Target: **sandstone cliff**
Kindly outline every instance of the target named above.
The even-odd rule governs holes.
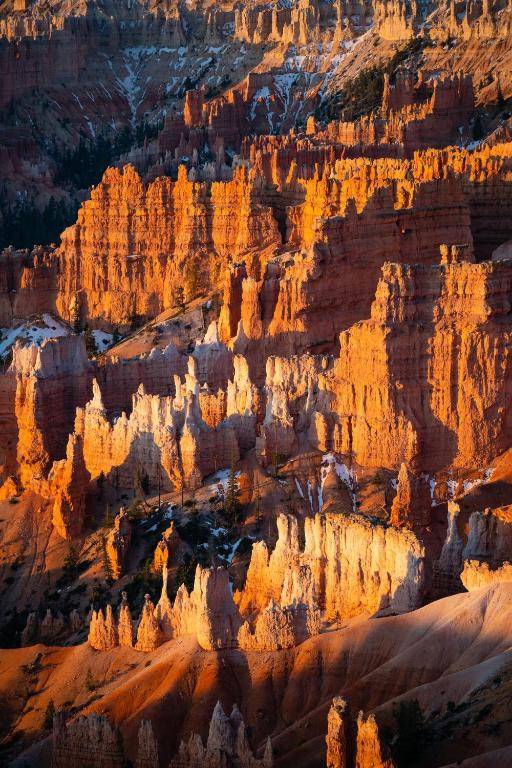
[[[305,520],[305,544],[303,550],[299,545],[297,519],[281,515],[278,519],[278,541],[271,555],[264,541],[254,545],[244,589],[234,596],[243,616],[264,610],[271,600],[284,607],[295,602],[312,608],[316,605],[324,611],[328,621],[342,620],[363,613],[389,610],[396,612],[411,610],[420,604],[424,585],[424,549],[412,532],[385,527],[355,515],[324,514]]]
[[[508,305],[508,284],[512,277],[508,262],[473,264],[462,262],[437,267],[384,265],[369,320],[357,324],[340,336],[340,353],[335,372],[336,391],[333,409],[338,414],[341,425],[341,443],[336,450],[352,453],[365,465],[396,467],[404,460],[423,469],[433,469],[452,464],[468,467],[477,467],[490,460],[510,443],[510,430],[504,400],[510,374],[507,321]]]

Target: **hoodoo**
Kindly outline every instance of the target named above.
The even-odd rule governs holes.
[[[437,0],[302,0],[178,2],[174,0],[2,0],[0,18],[0,764],[20,768],[436,768],[512,766],[510,627],[512,604],[512,5],[504,0],[462,3]]]

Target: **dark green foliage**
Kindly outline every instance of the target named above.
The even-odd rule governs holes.
[[[0,648],[12,648],[19,647],[19,645],[21,634],[25,626],[28,612],[25,610],[18,612],[15,608],[8,616],[0,626]],[[4,585],[6,580],[3,581]]]
[[[0,249],[10,245],[16,248],[31,248],[36,244],[47,245],[58,241],[63,230],[75,221],[79,205],[77,191],[86,189],[98,183],[107,167],[133,146],[141,146],[146,138],[151,139],[156,138],[164,123],[149,123],[143,120],[133,132],[127,125],[112,138],[100,134],[94,141],[81,134],[76,146],[62,149],[55,141],[50,153],[57,168],[53,182],[67,191],[66,199],[51,198],[42,210],[36,207],[35,199],[29,194],[15,201],[8,199],[6,191],[0,191]]]
[[[484,136],[484,130],[482,122],[482,115],[481,111],[477,110],[474,117],[472,131],[474,141],[480,141]]]
[[[399,768],[410,765],[412,759],[419,754],[426,738],[426,726],[423,714],[417,699],[413,699],[395,704],[393,711],[396,724],[396,737],[393,744],[393,755]]]
[[[103,521],[103,527],[107,529],[111,529],[113,522],[113,517],[111,509],[110,504],[107,504]]]
[[[53,719],[56,712],[55,705],[53,699],[50,699],[47,706],[45,710],[43,722],[43,729],[47,731],[52,729],[53,725]]]
[[[135,575],[131,582],[126,585],[126,590],[130,605],[134,611],[140,610],[143,602],[144,595],[148,592],[153,600],[156,600],[161,589],[161,576],[151,571],[152,559],[148,558],[142,562],[142,566]]]
[[[149,495],[150,489],[150,482],[149,477],[146,471],[142,468],[138,466],[136,473],[135,483],[135,487],[136,491],[139,496],[145,496]]]
[[[85,686],[87,691],[90,692],[94,691],[96,687],[91,669],[90,670],[90,666],[87,671],[85,682]]]
[[[184,295],[184,288],[180,285],[174,289],[173,298],[173,302],[176,307],[180,313],[184,312],[186,305]]]
[[[84,332],[84,337],[86,349],[87,353],[89,357],[95,357],[98,353],[96,343],[91,329],[86,325]]]
[[[144,324],[144,317],[137,313],[138,312],[133,311],[129,318],[129,324],[130,332],[134,332]]]
[[[92,586],[91,593],[91,602],[93,606],[100,606],[104,601],[104,594],[105,590],[103,586],[99,583],[97,579],[95,579]]]
[[[107,583],[112,583],[113,577],[112,570],[106,546],[107,542],[106,535],[103,535],[101,539],[102,553],[103,568],[105,576]]]
[[[81,135],[77,147],[70,149],[65,149],[61,154],[58,149],[54,149],[54,159],[59,169],[55,180],[57,184],[65,186],[69,185],[77,189],[85,189],[99,182],[105,169],[112,161],[115,155],[114,146],[110,140],[100,135],[94,142]],[[131,143],[129,132],[124,131],[118,135],[117,143],[120,153],[129,149]]]
[[[12,245],[16,248],[30,248],[37,244],[47,245],[58,241],[63,230],[77,218],[78,202],[73,199],[69,202],[51,197],[49,201],[42,211],[37,208],[33,199],[27,197],[23,197],[15,202],[9,202],[5,193],[0,192],[0,210],[2,225],[0,229],[0,249]]]
[[[64,560],[63,567],[64,571],[67,575],[72,576],[76,573],[78,562],[78,554],[73,544],[70,544],[68,552]]]
[[[207,101],[221,94],[226,88],[230,86],[232,82],[232,78],[226,73],[222,78],[219,84],[214,86],[211,85],[206,88],[204,96],[206,102]]]
[[[195,573],[198,562],[196,558],[187,557],[184,563],[177,568],[175,583],[176,591],[183,583],[189,593],[193,590]]]
[[[234,527],[239,521],[241,509],[241,505],[239,499],[240,492],[236,475],[234,458],[232,459],[226,492],[224,508],[225,516],[227,522],[230,527]]]
[[[252,550],[252,545],[253,543],[251,539],[245,536],[240,542],[235,553],[239,556],[243,556],[249,554]]]
[[[333,94],[320,105],[316,111],[315,117],[320,120],[330,120],[342,118],[347,121],[353,121],[376,110],[380,106],[382,98],[384,81],[384,74],[394,76],[398,67],[410,57],[420,52],[425,42],[415,38],[403,48],[396,52],[388,62],[363,69],[359,74],[347,82],[339,92]]]
[[[503,110],[505,106],[505,101],[502,90],[501,85],[499,78],[497,80],[497,106],[500,111],[504,111]]]

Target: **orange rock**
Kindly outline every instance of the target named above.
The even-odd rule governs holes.
[[[403,526],[412,528],[416,525],[423,526],[429,525],[432,501],[428,478],[424,475],[416,475],[408,468],[406,464],[402,462],[398,476],[397,491],[392,504],[390,520],[390,524],[398,527]]]
[[[106,541],[106,551],[112,573],[112,578],[119,579],[124,569],[124,561],[131,542],[131,523],[124,507],[121,507],[120,512],[116,515],[112,529],[109,532]]]
[[[357,752],[355,768],[395,768],[395,763],[392,758],[389,748],[382,743],[376,721],[373,714],[365,716],[361,711],[358,716],[357,725]]]
[[[48,494],[54,498],[52,523],[61,537],[66,539],[72,538],[81,532],[85,513],[85,502],[90,480],[90,474],[86,468],[83,453],[83,445],[80,436],[73,434],[69,438],[66,454],[66,459],[54,463],[48,478]]]
[[[351,754],[348,732],[349,722],[348,705],[346,699],[337,696],[333,700],[328,715],[328,730],[326,738],[327,753],[326,762],[326,768],[350,768],[352,755]]]

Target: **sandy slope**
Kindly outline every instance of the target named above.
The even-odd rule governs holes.
[[[219,697],[227,707],[238,701],[256,746],[271,732],[279,766],[313,767],[323,765],[323,736],[326,726],[326,712],[333,694],[347,693],[355,710],[379,708],[379,720],[392,722],[390,711],[392,699],[400,696],[418,698],[427,717],[435,716],[441,725],[437,744],[418,758],[417,765],[433,768],[467,757],[512,745],[512,715],[509,704],[512,687],[511,627],[512,623],[512,582],[442,599],[408,615],[352,622],[343,629],[313,638],[293,650],[271,653],[201,652],[192,636],[169,642],[146,656],[122,648],[99,654],[85,645],[66,649],[30,648],[0,652],[0,689],[11,690],[18,685],[19,667],[43,651],[42,667],[36,690],[15,727],[34,739],[48,701],[52,697],[58,707],[68,701],[82,707],[93,696],[99,697],[85,708],[105,712],[122,725],[129,755],[133,759],[136,729],[142,716],[152,718],[163,754],[166,758],[176,749],[180,736],[196,730],[204,735],[214,703]],[[93,694],[85,690],[85,675],[90,667],[98,688]],[[26,755],[32,765],[45,765],[40,747]],[[489,701],[492,709],[483,716],[478,715]],[[486,761],[467,765],[486,766]]]

